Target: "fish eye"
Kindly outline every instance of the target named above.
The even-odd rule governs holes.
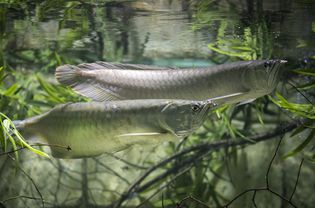
[[[191,107],[192,111],[195,112],[199,111],[200,107],[201,106],[197,104],[193,104]]]

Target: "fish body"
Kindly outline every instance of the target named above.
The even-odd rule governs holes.
[[[217,99],[216,103],[237,103],[263,96],[270,93],[276,86],[279,80],[280,65],[286,62],[282,60],[257,60],[253,61],[244,61],[204,68],[191,68],[177,69],[143,65],[127,64],[117,64],[102,62],[83,64],[77,66],[69,65],[60,66],[56,70],[56,77],[59,82],[74,89],[78,93],[91,98],[96,101],[113,100],[138,99],[175,99],[198,100]]]
[[[136,144],[155,144],[164,141],[172,140],[188,136],[194,131],[201,126],[207,113],[215,105],[210,101],[165,100],[130,100],[126,101],[116,101],[98,102],[78,103],[62,104],[43,114],[19,122],[15,122],[18,129],[23,131],[28,135],[35,135],[43,139],[49,143],[53,156],[59,158],[78,158],[95,156],[104,153],[111,153],[122,150]]]

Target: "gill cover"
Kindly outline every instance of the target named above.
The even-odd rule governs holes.
[[[196,101],[194,102],[188,101],[181,104],[177,104],[170,102],[162,109],[162,116],[159,122],[162,128],[172,133],[181,138],[187,137],[189,135],[195,130],[201,126],[211,106],[213,106],[212,102],[208,101]]]

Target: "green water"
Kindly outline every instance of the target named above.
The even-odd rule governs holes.
[[[301,75],[288,72],[276,90],[290,102],[306,104],[308,106],[285,106],[281,109],[275,105],[267,97],[261,98],[254,102],[243,106],[231,106],[209,117],[204,126],[196,133],[180,144],[164,144],[158,147],[139,147],[115,154],[125,160],[120,160],[104,155],[100,157],[78,160],[70,160],[46,159],[27,150],[19,151],[19,169],[7,154],[0,155],[0,202],[6,207],[111,207],[118,202],[134,181],[148,168],[181,150],[203,142],[210,143],[226,138],[245,139],[257,133],[268,133],[278,126],[283,125],[298,118],[308,119],[309,123],[303,132],[292,138],[285,138],[278,153],[270,175],[270,183],[276,192],[285,198],[290,198],[295,182],[301,158],[305,158],[297,190],[293,198],[294,204],[299,207],[311,207],[314,203],[314,166],[313,133],[310,127],[314,125],[314,104],[315,28],[315,2],[311,0],[266,0],[262,1],[230,0],[217,1],[213,0],[164,0],[112,1],[108,0],[70,1],[53,0],[43,1],[4,0],[0,2],[0,111],[13,120],[22,119],[39,114],[60,103],[83,101],[87,99],[58,84],[54,77],[54,71],[59,65],[103,61],[183,67],[209,66],[234,61],[260,59],[281,59],[288,60],[287,69],[304,69],[307,73]],[[222,149],[218,152],[200,156],[201,152],[193,152],[158,168],[148,177],[128,199],[124,199],[122,207],[163,207],[176,207],[176,203],[181,203],[181,207],[219,207],[225,205],[235,196],[248,188],[259,188],[265,185],[264,177],[278,140],[272,140],[243,148]],[[258,207],[290,207],[288,203],[271,194],[262,191],[257,193],[256,201]],[[230,207],[254,207],[251,193],[233,203]],[[298,148],[302,151],[286,160],[280,158]],[[0,154],[13,148],[8,140],[7,149],[1,150]],[[164,173],[163,179],[154,181],[158,175]],[[152,186],[144,186],[153,179]],[[181,161],[192,160],[181,166]],[[298,92],[292,85],[301,87]],[[6,141],[1,133],[0,141]],[[49,148],[44,147],[43,151],[49,152]],[[195,197],[186,200],[191,195]]]

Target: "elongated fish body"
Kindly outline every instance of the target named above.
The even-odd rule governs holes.
[[[198,100],[217,99],[216,103],[235,103],[252,99],[268,94],[275,88],[279,80],[279,69],[282,64],[286,62],[281,60],[257,60],[253,61],[244,61],[204,68],[177,69],[152,66],[128,64],[117,64],[102,62],[83,64],[77,66],[67,65],[61,66],[56,69],[56,78],[62,84],[72,87],[75,91],[96,101],[134,99],[177,99]]]
[[[131,100],[126,101],[111,101],[103,102],[73,103],[60,105],[45,113],[16,123],[17,128],[28,134],[38,136],[48,142],[51,146],[52,156],[59,158],[79,158],[99,155],[106,152],[111,153],[124,149],[134,144],[153,144],[165,141],[181,138],[189,135],[194,131],[201,126],[207,113],[215,105],[210,101],[163,100]]]

